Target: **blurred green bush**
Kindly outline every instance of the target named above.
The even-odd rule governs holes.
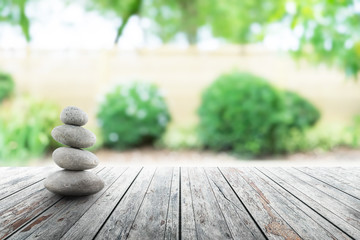
[[[59,115],[60,109],[58,105],[46,101],[42,101],[29,97],[24,97],[17,100],[6,106],[1,106],[0,111],[0,147],[1,145],[0,158],[1,161],[16,160],[22,160],[43,155],[50,148],[55,145],[55,141],[52,140],[51,131],[54,126],[60,125]]]
[[[171,124],[167,129],[165,133],[157,143],[156,146],[160,147],[161,148],[165,148],[174,150],[191,149],[201,149],[201,143],[198,136],[196,126],[192,125],[188,126],[183,126],[175,125]]]
[[[250,74],[234,72],[230,74],[222,75],[203,92],[201,105],[198,111],[200,119],[199,128],[199,133],[200,139],[205,147],[216,150],[229,150],[235,153],[250,156],[255,156],[269,154],[284,153],[288,151],[288,143],[291,138],[293,131],[297,134],[302,134],[304,130],[315,124],[320,116],[318,110],[310,103],[296,94],[289,92],[284,92],[277,89],[272,86],[265,80],[261,78]]]
[[[320,113],[318,109],[312,104],[307,100],[302,97],[296,93],[289,91],[283,91],[286,110],[290,113],[291,118],[292,118],[288,127],[297,129],[304,130],[311,126],[315,125],[320,118]]]
[[[139,82],[119,85],[106,95],[104,100],[101,104],[97,116],[98,122],[102,132],[105,146],[117,149],[124,149],[149,144],[153,144],[155,140],[159,139],[165,131],[170,119],[169,111],[166,103],[160,91],[157,86],[152,84]]]
[[[9,74],[1,72],[0,73],[0,102],[7,98],[13,93],[15,85],[13,78]]]

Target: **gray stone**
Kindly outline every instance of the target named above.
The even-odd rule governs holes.
[[[59,167],[70,170],[85,170],[95,168],[99,163],[99,161],[95,154],[92,153],[88,151],[74,148],[63,147],[59,147],[61,148],[58,148],[53,152],[52,157],[54,161]]]
[[[90,147],[94,145],[96,141],[96,137],[92,132],[88,130],[78,126],[66,125],[62,125],[54,128],[51,133],[52,137],[58,142],[71,147],[80,148],[86,148]]]
[[[104,182],[95,174],[91,172],[87,171],[79,171],[61,170],[49,175],[44,184],[47,189],[52,192],[56,194],[67,196],[81,196],[90,195],[99,192],[104,186]]]
[[[88,114],[79,108],[74,106],[69,106],[65,108],[64,108],[60,116],[61,121],[65,124],[73,125],[77,126],[81,126],[85,125],[88,121]]]

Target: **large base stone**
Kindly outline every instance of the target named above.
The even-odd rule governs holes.
[[[91,172],[87,171],[77,171],[61,170],[49,175],[44,184],[47,189],[52,192],[56,194],[67,196],[81,196],[90,195],[99,192],[104,186],[104,182],[95,174]]]

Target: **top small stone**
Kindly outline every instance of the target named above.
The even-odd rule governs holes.
[[[64,108],[60,116],[61,121],[65,124],[78,126],[82,126],[86,124],[88,121],[88,114],[79,108],[74,106],[69,106],[65,108]]]

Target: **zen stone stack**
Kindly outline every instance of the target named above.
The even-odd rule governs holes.
[[[52,174],[45,180],[45,187],[50,191],[59,195],[72,196],[79,196],[90,195],[100,191],[104,187],[104,183],[96,174],[84,170],[95,168],[99,162],[98,158],[92,153],[81,148],[87,148],[93,146],[96,141],[96,136],[90,131],[80,126],[87,124],[88,118],[86,113],[77,107],[69,106],[63,110],[60,116],[61,121],[65,124],[54,128],[51,133],[52,136],[56,141],[70,147],[61,147],[55,150],[52,156],[55,163],[63,169]]]

